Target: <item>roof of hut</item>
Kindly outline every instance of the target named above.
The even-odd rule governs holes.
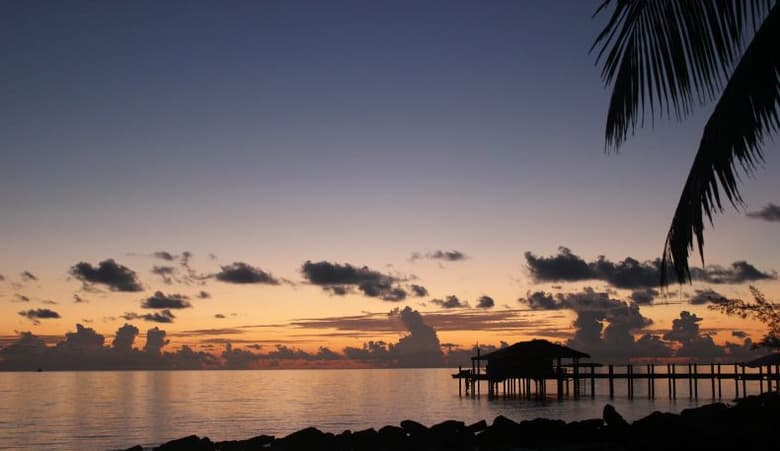
[[[776,365],[780,364],[780,353],[772,353],[756,359],[755,359],[745,363],[744,365],[750,367],[758,367],[770,365]]]
[[[588,354],[560,345],[541,339],[535,339],[530,341],[518,342],[514,344],[483,355],[472,357],[472,360],[515,359],[526,359],[587,358],[591,357]]]

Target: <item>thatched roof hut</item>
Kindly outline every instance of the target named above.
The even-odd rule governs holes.
[[[570,359],[575,366],[580,359],[591,357],[587,354],[546,340],[536,339],[531,341],[519,342],[507,347],[482,355],[471,357],[474,362],[487,362],[486,370],[488,379],[497,380],[508,378],[540,378],[549,377],[561,368],[563,359]],[[554,362],[558,368],[554,370]]]

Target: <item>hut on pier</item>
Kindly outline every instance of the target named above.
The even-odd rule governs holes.
[[[591,357],[588,354],[541,339],[535,339],[530,341],[519,342],[507,347],[499,349],[493,352],[472,357],[472,361],[486,362],[486,372],[488,380],[496,381],[511,378],[550,379],[554,379],[563,367],[577,367],[580,359]]]
[[[529,341],[519,342],[486,354],[478,354],[472,358],[472,370],[464,372],[462,377],[469,378],[473,388],[480,379],[488,382],[488,394],[493,395],[497,394],[498,384],[503,384],[504,392],[514,393],[517,389],[527,395],[531,393],[531,383],[534,382],[536,395],[545,396],[545,381],[549,379],[558,381],[558,395],[562,394],[562,385],[565,384],[568,392],[568,381],[572,376],[576,378],[580,365],[580,360],[591,357],[585,353],[541,339],[536,339]],[[484,361],[485,372],[480,371]],[[575,385],[575,396],[579,391]]]

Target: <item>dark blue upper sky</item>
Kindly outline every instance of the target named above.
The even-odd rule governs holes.
[[[603,154],[603,128],[608,97],[588,49],[605,18],[590,18],[599,1],[458,2],[448,1],[363,2],[278,1],[274,2],[19,2],[0,6],[0,52],[3,62],[0,86],[0,212],[11,255],[41,255],[74,247],[96,255],[127,248],[192,247],[209,240],[212,251],[233,255],[274,239],[280,246],[319,250],[354,249],[357,243],[392,241],[406,253],[425,244],[496,249],[511,241],[513,252],[528,249],[551,252],[559,245],[569,245],[590,256],[600,253],[657,257],[709,107],[682,124],[661,122],[628,142],[620,156]],[[753,208],[774,200],[778,188],[771,151],[768,169],[745,185],[746,199]],[[756,260],[770,262],[763,239],[724,246],[712,234],[711,251],[726,262],[756,251]],[[725,236],[748,229],[763,238],[767,227],[733,213],[721,221]]]

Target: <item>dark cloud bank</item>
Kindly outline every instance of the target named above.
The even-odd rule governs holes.
[[[165,331],[155,327],[147,331],[145,344],[139,349],[135,346],[139,330],[136,326],[125,324],[117,330],[110,346],[106,344],[106,338],[91,328],[77,325],[76,332],[70,332],[53,346],[47,346],[44,340],[29,332],[22,332],[15,341],[0,349],[0,370],[34,370],[39,368],[53,370],[126,369],[231,369],[272,367],[295,361],[313,365],[337,361],[343,364],[358,364],[364,366],[420,367],[439,366],[447,364],[436,331],[426,323],[420,313],[407,307],[403,309],[395,309],[387,315],[386,322],[400,321],[405,332],[395,344],[379,341],[368,341],[361,347],[346,347],[340,354],[323,346],[314,354],[279,344],[268,352],[263,353],[234,348],[228,340],[219,340],[227,346],[220,355],[196,351],[185,345],[178,350],[169,352],[162,349],[169,344]],[[233,334],[242,332],[237,329],[228,329],[225,333]]]
[[[145,344],[139,350],[133,347],[140,330],[128,323],[118,329],[110,346],[105,345],[105,337],[91,328],[77,325],[75,332],[66,333],[64,340],[58,342],[53,346],[47,346],[43,340],[29,332],[22,332],[16,341],[0,350],[0,370],[34,370],[39,368],[50,370],[103,370],[107,369],[120,370],[143,369],[199,369],[220,367],[219,360],[211,354],[193,351],[189,346],[183,346],[176,352],[167,352],[162,349],[169,343],[166,337],[166,332],[156,327],[147,330]]]
[[[660,279],[660,259],[642,262],[630,257],[618,262],[613,262],[601,256],[589,263],[566,247],[561,247],[558,254],[550,257],[537,256],[530,252],[525,253],[526,264],[534,282],[571,282],[591,280],[601,280],[617,288],[639,290],[658,287]],[[727,267],[716,265],[709,265],[702,268],[691,268],[691,276],[693,280],[716,284],[739,284],[764,280],[777,279],[777,273],[761,271],[746,261],[737,261]],[[650,293],[641,291],[636,294],[640,300],[645,300]]]

